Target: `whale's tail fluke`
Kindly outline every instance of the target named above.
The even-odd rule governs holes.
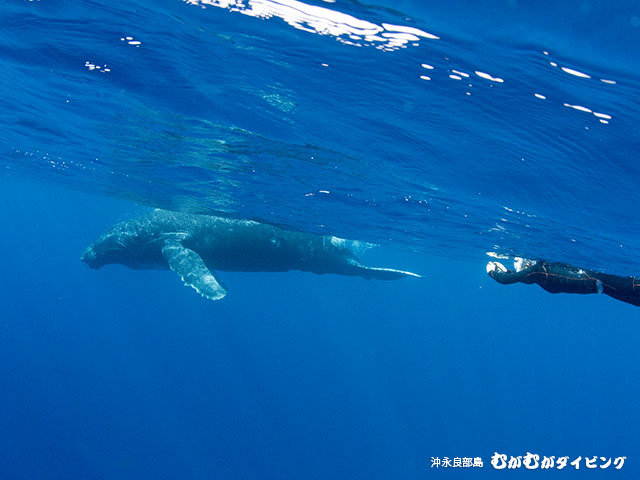
[[[422,276],[411,272],[388,268],[372,267],[363,267],[369,274],[368,276],[371,278],[383,280],[394,280],[408,277],[423,278]]]
[[[351,263],[356,269],[353,273],[356,275],[369,279],[388,280],[395,280],[410,277],[419,278],[423,278],[422,276],[411,272],[389,268],[377,267],[371,267],[363,265],[358,262]]]

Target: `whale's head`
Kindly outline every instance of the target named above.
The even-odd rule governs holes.
[[[105,233],[85,250],[80,259],[91,268],[97,269],[109,264],[121,264],[131,268],[155,268],[162,267],[162,258],[160,249],[155,238],[138,228],[131,228],[133,225],[118,224]]]
[[[86,248],[81,257],[81,261],[87,264],[91,268],[97,269],[105,265],[105,264],[96,252],[94,248],[93,244]]]
[[[108,264],[126,264],[135,242],[133,237],[125,232],[114,228],[103,235],[86,249],[82,255],[81,260],[91,268],[97,269]]]

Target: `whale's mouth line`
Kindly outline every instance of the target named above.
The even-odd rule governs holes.
[[[88,247],[83,253],[80,258],[81,261],[87,264],[90,268],[95,269],[101,268],[97,263],[97,256],[91,247]]]

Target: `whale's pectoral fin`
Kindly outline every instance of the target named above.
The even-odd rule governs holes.
[[[162,253],[168,263],[170,268],[179,275],[185,284],[195,289],[198,293],[211,300],[220,300],[226,296],[226,290],[218,281],[214,275],[206,266],[203,260],[196,252],[185,247],[179,242],[166,242],[162,250]]]

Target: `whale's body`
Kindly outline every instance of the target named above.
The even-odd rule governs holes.
[[[367,267],[361,264],[353,251],[360,243],[331,236],[325,236],[294,231],[255,221],[234,219],[223,217],[156,210],[150,214],[115,225],[84,251],[82,260],[92,268],[99,268],[107,264],[121,264],[134,269],[171,269],[181,276],[186,285],[191,286],[208,299],[218,300],[226,296],[226,290],[216,277],[215,271],[256,271],[275,272],[295,269],[320,274],[330,273],[388,280],[419,275],[394,269]]]

